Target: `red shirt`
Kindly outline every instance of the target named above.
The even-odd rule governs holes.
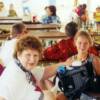
[[[67,58],[68,58],[76,54],[77,54],[77,50],[74,44],[74,39],[72,38],[66,38],[68,39],[64,39],[60,41],[60,42],[56,44],[51,46],[51,47],[46,48],[43,53],[44,59],[48,60],[52,60],[63,61],[67,60]],[[98,56],[99,54],[95,47],[91,47],[89,50],[89,54],[90,53],[94,54]]]
[[[51,46],[52,47],[48,47],[48,48],[44,50],[43,54],[45,59],[48,60],[59,60],[64,61],[68,58],[74,54],[78,53],[77,52],[76,48],[73,42],[73,38],[70,38],[66,39],[64,41],[64,39],[60,41],[60,42],[56,44]]]

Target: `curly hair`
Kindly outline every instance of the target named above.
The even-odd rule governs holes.
[[[30,49],[34,49],[38,51],[41,56],[42,50],[42,45],[38,38],[37,38],[32,35],[25,35],[20,38],[18,40],[15,47],[14,56],[13,54],[14,58],[17,58],[17,53],[22,53],[23,50]]]

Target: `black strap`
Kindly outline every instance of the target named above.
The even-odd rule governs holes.
[[[97,75],[94,69],[93,68],[93,56],[89,56],[86,63],[85,64],[87,71],[89,79],[89,81],[87,85],[87,90],[85,91],[90,92],[99,92],[100,94],[100,76],[97,76]],[[98,67],[99,67],[99,66],[98,65]]]
[[[85,68],[86,67],[88,75],[88,77],[93,78],[95,77],[95,71],[93,69],[93,56],[89,56],[85,62],[84,63]]]
[[[32,84],[36,87],[35,90],[36,91],[40,91],[41,93],[40,98],[39,96],[39,100],[43,100],[44,95],[43,95],[42,91],[39,86],[36,85],[36,80],[34,76],[30,71],[26,70],[20,62],[19,60],[15,59],[15,61],[18,66],[19,68],[20,66],[20,69],[24,72],[25,72],[27,80],[30,82],[28,83],[32,82]]]
[[[20,66],[20,69],[24,72],[25,72],[27,80],[28,80],[30,84],[31,81],[33,85],[34,84],[35,86],[36,82],[35,78],[32,77],[34,77],[32,73],[23,67],[23,66],[20,62],[19,60],[15,59],[15,61],[18,66],[19,68]]]

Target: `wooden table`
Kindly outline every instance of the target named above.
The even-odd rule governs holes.
[[[16,23],[21,22],[22,22],[22,19],[17,17],[0,17],[0,25],[5,25],[3,24],[7,25]]]
[[[61,28],[61,25],[59,24],[26,24],[27,29],[30,30],[53,30],[51,29],[56,30]]]
[[[66,34],[62,32],[58,31],[50,31],[46,32],[42,31],[40,32],[34,33],[36,32],[32,33],[35,35],[33,36],[37,36],[41,39],[57,39],[66,38]]]
[[[47,46],[49,44],[50,45],[55,42],[59,40],[60,39],[66,38],[67,37],[65,33],[58,31],[52,31],[46,32],[42,31],[40,32],[36,32],[32,33],[34,36],[39,37],[41,41],[43,44],[43,46]],[[0,39],[1,41],[0,42],[5,41],[3,40],[7,39],[8,36],[9,38],[9,34],[2,34],[1,36],[0,34]],[[50,42],[51,41],[53,42]]]
[[[39,32],[34,32],[33,35],[40,38],[41,39],[57,39],[66,38],[66,34],[62,32],[58,31],[52,31],[46,32],[43,31]],[[10,34],[0,34],[0,40],[2,40],[8,37],[9,37]]]
[[[19,23],[23,22],[26,26],[28,30],[56,30],[61,28],[61,25],[59,24],[42,24],[36,23],[38,24],[34,23],[30,22],[32,21],[26,22],[24,23],[21,18],[13,17],[2,17],[4,18],[0,17],[0,28],[3,29],[9,29],[10,30],[13,24],[18,23]]]

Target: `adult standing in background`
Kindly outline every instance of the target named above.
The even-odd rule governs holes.
[[[97,7],[96,10],[93,15],[96,23],[97,31],[98,32],[100,32],[100,7]]]
[[[44,24],[55,23],[53,24],[61,23],[60,18],[57,16],[56,11],[56,7],[54,5],[50,5],[50,6],[45,7],[46,15],[42,17],[42,23]]]
[[[87,23],[88,19],[87,5],[85,4],[81,4],[83,5],[79,5],[75,10],[75,11],[78,16],[78,22],[79,28],[86,28]]]
[[[85,22],[86,20],[87,22],[88,17],[87,10],[87,6],[88,5],[84,4],[82,5],[82,9],[80,9],[80,16],[81,20]]]
[[[16,23],[18,24],[14,24],[12,27],[12,30],[11,35],[12,35],[10,40],[3,41],[5,42],[3,43],[2,44],[0,50],[0,58],[2,62],[4,65],[5,67],[7,65],[12,58],[13,53],[15,44],[17,39],[18,38],[27,33],[27,31],[25,25],[22,23]]]

